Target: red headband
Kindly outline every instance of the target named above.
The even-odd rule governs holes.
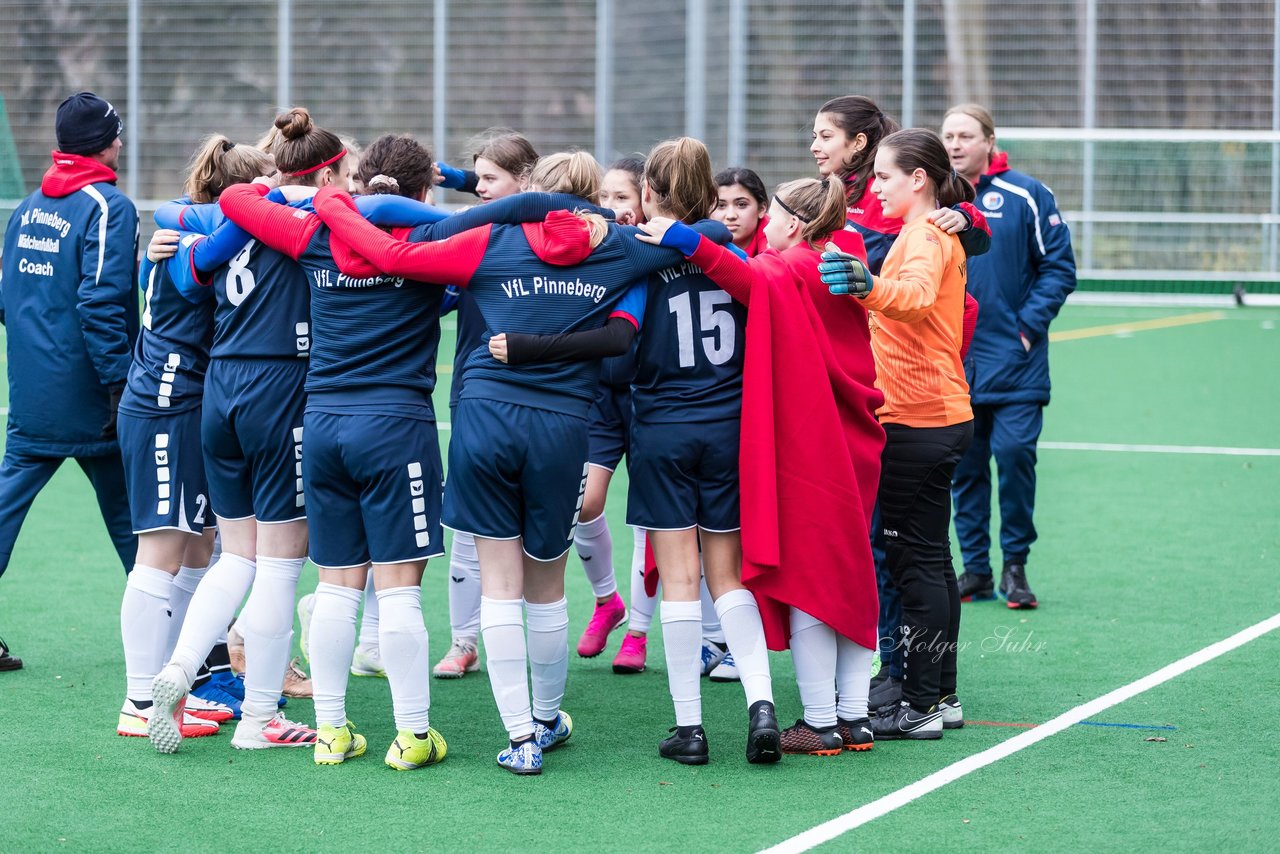
[[[309,174],[315,172],[340,160],[348,154],[346,150],[342,149],[335,156],[312,167],[298,171],[283,173],[290,177],[297,177]]]

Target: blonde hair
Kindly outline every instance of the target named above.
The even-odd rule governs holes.
[[[718,192],[707,147],[700,141],[687,136],[660,142],[650,152],[644,166],[644,179],[650,188],[657,206],[675,218],[690,224],[706,218],[718,203]]]
[[[808,178],[783,183],[776,188],[775,197],[803,223],[801,238],[813,246],[821,246],[834,232],[843,229],[846,221],[846,198],[843,182],[832,176],[821,180]]]
[[[224,135],[215,134],[206,138],[191,159],[183,192],[196,204],[211,203],[228,187],[234,184],[251,182],[255,178],[271,174],[275,169],[272,158],[257,147],[234,143]]]
[[[588,225],[590,246],[594,249],[604,240],[608,233],[609,223],[602,215],[583,210],[576,210],[573,214]]]
[[[994,119],[991,113],[985,106],[975,103],[964,103],[952,107],[945,113],[943,121],[953,115],[965,115],[977,121],[985,138],[994,141],[996,134]],[[988,164],[990,164],[998,150],[994,143],[988,155]]]
[[[553,153],[540,159],[529,174],[529,184],[545,192],[567,193],[585,199],[593,204],[598,204],[600,187],[603,179],[603,171],[593,155],[583,151]]]

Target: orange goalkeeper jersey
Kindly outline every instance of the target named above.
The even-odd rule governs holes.
[[[881,423],[895,423],[916,427],[943,427],[972,420],[969,392],[960,356],[966,283],[966,256],[959,240],[922,217],[906,225],[893,244],[870,293],[863,300],[870,313],[871,341],[877,369],[877,384],[886,400],[877,413]]]

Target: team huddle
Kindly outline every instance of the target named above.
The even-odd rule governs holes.
[[[181,198],[162,206],[136,277],[144,299],[107,266],[126,264],[130,203],[113,187],[123,125],[109,104],[83,92],[60,107],[54,166],[9,222],[1,286],[13,377],[15,348],[51,348],[59,330],[24,331],[46,295],[22,287],[22,277],[71,281],[60,322],[85,340],[84,389],[61,420],[85,425],[80,437],[23,443],[43,427],[21,399],[36,383],[14,380],[2,491],[12,479],[14,453],[38,460],[76,457],[92,480],[128,576],[120,613],[127,681],[118,734],[145,737],[163,754],[235,720],[234,748],[311,747],[316,764],[335,765],[365,754],[368,742],[346,715],[349,676],[386,676],[397,733],[384,762],[403,771],[442,762],[449,747],[430,721],[430,678],[462,679],[483,664],[507,738],[496,763],[517,775],[541,774],[545,755],[570,739],[575,724],[564,707],[570,648],[564,572],[569,551],[578,552],[597,602],[575,652],[595,658],[621,630],[615,673],[642,673],[657,613],[675,722],[658,753],[681,764],[705,764],[711,755],[702,722],[701,678],[741,682],[747,713],[746,761],[775,764],[784,753],[829,756],[871,749],[877,739],[934,739],[964,723],[956,682],[961,598],[992,597],[987,545],[993,417],[980,408],[963,360],[988,308],[968,295],[968,272],[993,246],[993,227],[973,200],[995,157],[991,116],[974,104],[950,111],[942,138],[928,129],[901,129],[866,97],[835,97],[816,112],[812,148],[819,175],[782,183],[771,197],[756,173],[740,165],[715,173],[705,144],[684,136],[604,167],[584,151],[539,155],[524,135],[499,128],[475,139],[464,170],[447,165],[409,135],[383,135],[361,150],[293,107],[254,145],[213,135],[194,154]],[[983,450],[986,515],[973,508],[961,534],[966,573],[957,581],[949,546],[953,478],[973,443]],[[451,645],[433,669],[420,601],[427,562],[446,555],[444,529],[453,531],[447,582],[429,574],[427,592],[448,586]],[[634,534],[628,603],[619,591],[605,506],[611,476],[626,458],[626,519]],[[434,397],[442,315],[456,313],[446,477]],[[804,714],[790,727],[779,726],[767,650],[791,650]],[[1007,560],[1000,588],[1010,607],[1035,607],[1020,553],[1001,534]],[[5,560],[43,476],[29,480],[16,520],[0,519]],[[1035,211],[1040,253],[1060,222],[1050,194]],[[432,204],[439,187],[478,197],[478,203],[453,214]],[[315,725],[287,717],[284,694],[314,699]],[[307,558],[318,568],[319,586],[299,601],[297,584]],[[291,660],[296,610],[311,679]],[[1043,329],[1017,327],[1026,355],[1043,344]],[[984,162],[962,170],[967,149],[989,139]],[[1046,328],[1070,286],[1042,317]],[[878,645],[884,664],[872,691]]]

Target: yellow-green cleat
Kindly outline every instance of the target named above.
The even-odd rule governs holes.
[[[320,765],[334,765],[341,764],[347,759],[363,755],[367,748],[367,742],[364,736],[356,732],[353,724],[349,719],[344,726],[338,727],[322,723],[317,730],[317,737],[314,747],[314,762]]]
[[[442,762],[447,755],[447,745],[443,736],[433,728],[428,728],[426,738],[419,739],[410,730],[400,730],[396,738],[388,749],[385,759],[387,765],[397,770],[413,770]]]

